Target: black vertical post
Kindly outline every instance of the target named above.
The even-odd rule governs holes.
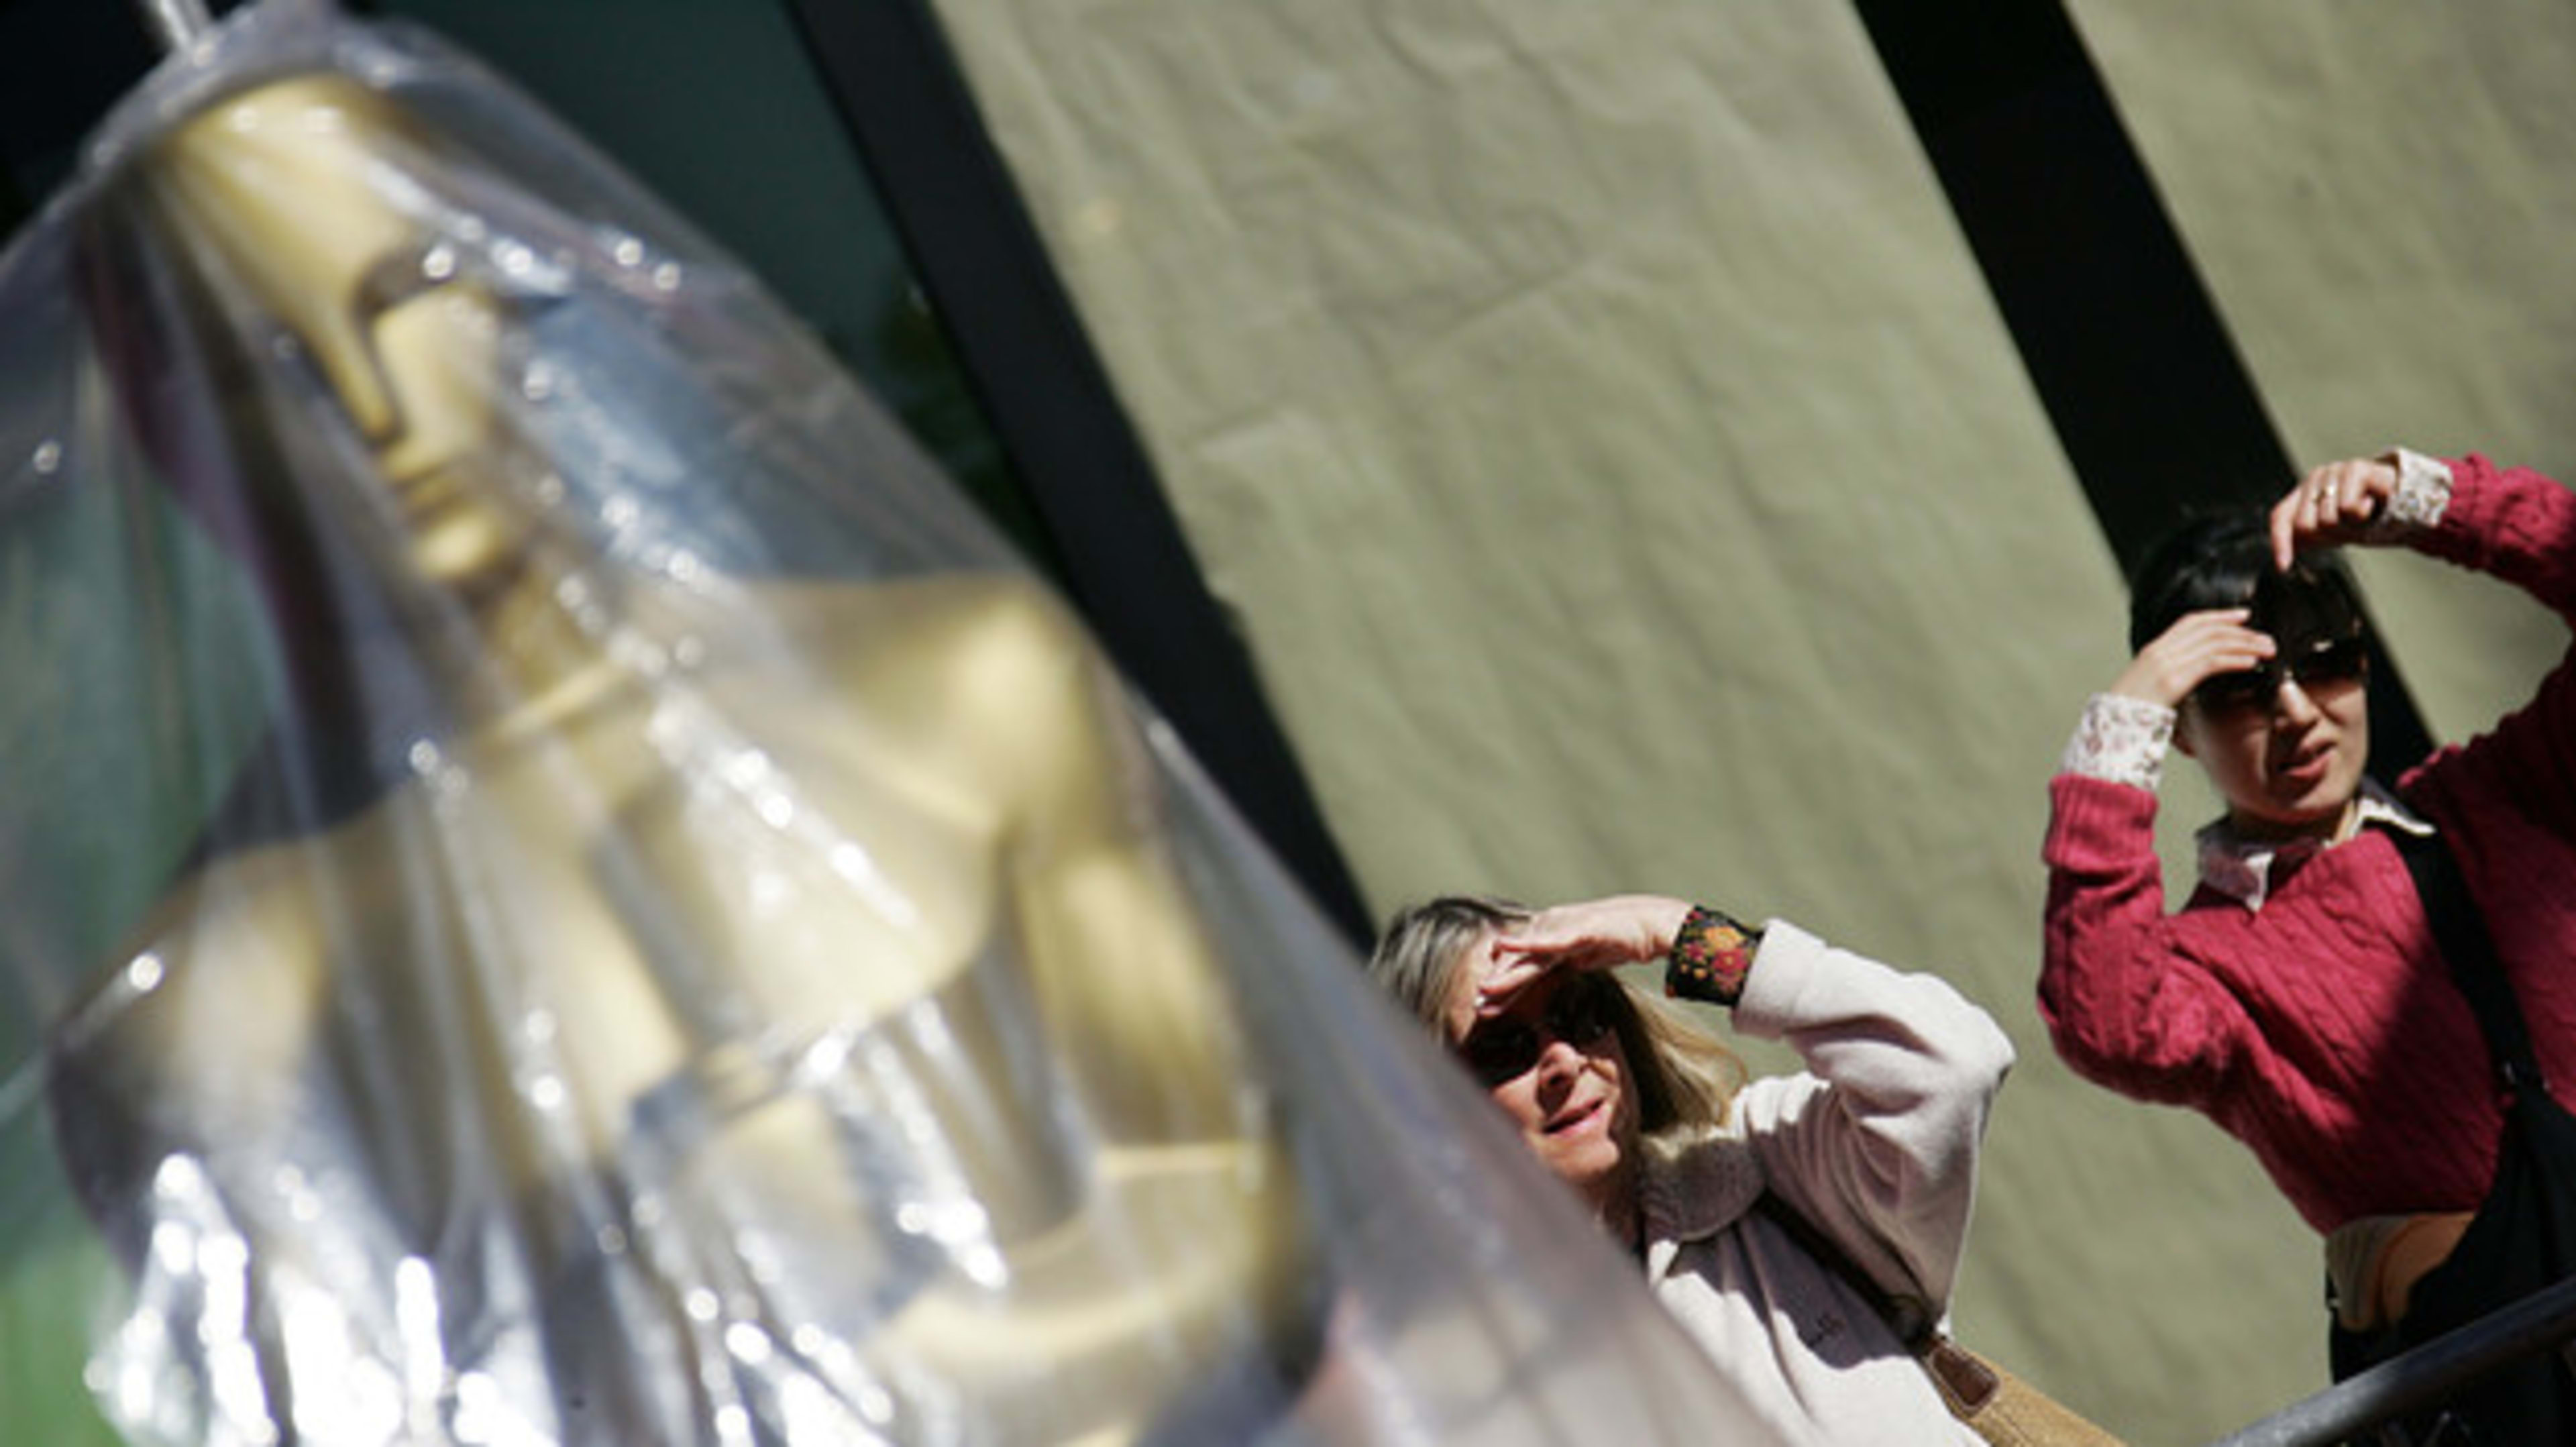
[[[1855,0],[1856,8],[1932,164],[2075,473],[2125,570],[2191,506],[2272,501],[2295,474],[2261,399],[2060,0],[1994,0],[1969,10],[1908,0]],[[2429,735],[2388,659],[2377,656],[2371,706],[2373,770],[2386,777],[2429,752]]]
[[[97,4],[79,0],[0,0],[0,243],[40,209],[51,192],[75,172],[81,138],[160,58],[133,3]]]
[[[1172,722],[1218,783],[1330,916],[1356,941],[1370,933],[1365,908],[1264,697],[1246,651],[1209,593],[1148,459],[1081,324],[926,0],[790,0],[820,74],[871,171],[912,266],[1053,546],[1071,596],[1118,662]]]

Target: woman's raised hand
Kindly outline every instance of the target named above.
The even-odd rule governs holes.
[[[2392,462],[2379,459],[2352,459],[2315,467],[2274,506],[2270,516],[2270,534],[2275,565],[2286,570],[2297,552],[2362,541],[2368,524],[2384,511],[2397,486],[2399,474]]]
[[[2107,691],[2113,694],[2176,709],[2203,681],[2218,675],[2256,667],[2273,656],[2276,644],[2269,636],[2247,625],[2251,610],[2241,607],[2188,613],[2140,650]]]
[[[1665,957],[1692,909],[1687,900],[1633,893],[1553,906],[1493,935],[1479,990],[1479,1012],[1503,1009],[1516,993],[1554,967],[1596,971]]]

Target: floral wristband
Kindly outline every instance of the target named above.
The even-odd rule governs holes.
[[[1748,927],[1721,911],[1694,904],[1678,932],[1668,954],[1664,991],[1670,996],[1732,1007],[1738,1000],[1762,937],[1760,929]]]

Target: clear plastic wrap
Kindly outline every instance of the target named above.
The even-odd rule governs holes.
[[[1728,1390],[1458,1077],[1374,998],[1335,939],[1054,601],[864,395],[735,267],[504,84],[425,35],[269,0],[163,67],[104,125],[80,173],[0,270],[0,1232],[0,1418],[11,1441],[563,1443],[1709,1441],[1742,1424]]]

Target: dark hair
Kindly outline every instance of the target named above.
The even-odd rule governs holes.
[[[2329,554],[2301,554],[2285,573],[2273,566],[2267,509],[2247,507],[2203,514],[2174,529],[2149,550],[2131,575],[2130,650],[2142,649],[2188,613],[2232,607],[2251,607],[2250,625],[2285,644],[2356,635],[2364,631],[2364,617],[2356,590],[2337,559]]]
[[[1689,1133],[1725,1122],[1730,1101],[1747,1074],[1741,1062],[1722,1043],[1674,1011],[1625,982],[1603,976],[1614,987],[1611,1018],[1638,1095],[1640,1129],[1648,1138]],[[1398,910],[1383,929],[1367,965],[1369,976],[1404,1009],[1445,1040],[1446,1012],[1462,951],[1488,933],[1529,920],[1534,911],[1508,898],[1449,894]]]

